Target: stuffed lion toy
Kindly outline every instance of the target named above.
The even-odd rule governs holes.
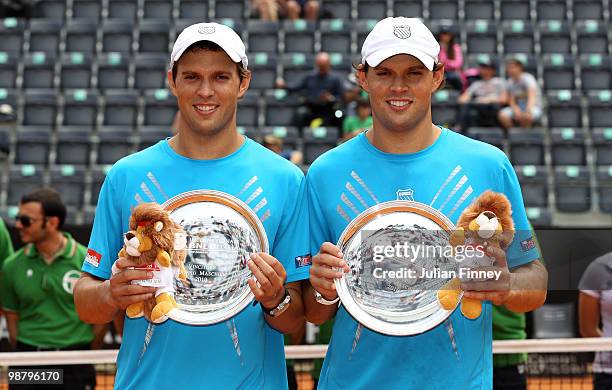
[[[156,203],[143,203],[134,208],[129,223],[130,230],[124,236],[124,246],[118,254],[119,258],[125,258],[134,264],[133,269],[153,271],[153,278],[146,280],[140,280],[131,282],[141,285],[157,287],[154,298],[128,306],[125,313],[130,319],[144,316],[153,323],[162,323],[168,318],[168,313],[177,306],[174,296],[174,281],[176,277],[186,283],[187,275],[184,265],[186,254],[186,236],[181,226],[172,220],[166,210]],[[113,273],[119,272],[117,268],[113,265]]]
[[[450,245],[455,248],[459,246],[477,248],[485,248],[489,246],[495,246],[505,250],[510,244],[514,237],[514,224],[511,216],[512,212],[510,203],[504,194],[487,191],[481,195],[469,206],[462,213],[457,224],[457,230],[450,236]],[[451,310],[455,308],[458,302],[461,291],[459,278],[453,278],[438,291],[438,299],[442,307],[447,310]],[[470,319],[478,318],[481,313],[482,305],[480,300],[463,298],[461,302],[461,311],[464,316]],[[477,267],[492,266],[496,260],[485,255],[483,256],[474,256],[466,259],[470,267]]]

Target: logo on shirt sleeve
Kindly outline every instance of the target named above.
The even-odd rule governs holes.
[[[296,268],[302,268],[300,267],[310,266],[312,263],[312,259],[310,254],[306,254],[308,255],[299,256],[295,257],[295,262]]]
[[[85,260],[88,263],[97,268],[99,266],[102,256],[102,255],[93,250],[88,248],[87,253]]]
[[[524,251],[525,252],[535,248],[536,247],[534,238],[533,237],[529,237],[531,238],[524,240],[520,242],[522,251]]]

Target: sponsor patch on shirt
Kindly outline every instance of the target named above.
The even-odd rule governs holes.
[[[299,256],[295,257],[295,262],[296,268],[300,268],[302,267],[311,265],[312,263],[311,255],[309,254],[301,256]]]
[[[88,248],[87,253],[85,260],[88,263],[97,268],[99,266],[101,259],[102,255],[98,253],[92,249]]]
[[[521,247],[524,252],[528,251],[536,247],[535,242],[535,241],[533,237],[529,237],[531,238],[521,241]]]

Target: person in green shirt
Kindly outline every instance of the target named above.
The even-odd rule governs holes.
[[[86,255],[86,248],[74,240],[71,235],[61,230],[66,216],[66,209],[59,195],[55,190],[43,188],[23,196],[20,201],[19,212],[16,218],[16,227],[24,246],[3,262],[0,288],[0,298],[6,315],[10,341],[16,351],[77,350],[89,349],[94,337],[92,326],[84,323],[78,318],[73,299],[73,288],[80,276],[82,263]],[[96,383],[95,372],[92,365],[54,366],[63,370],[63,384],[57,388],[65,389],[93,389]],[[40,386],[32,385],[36,390]]]
[[[354,137],[363,131],[372,127],[373,121],[370,104],[367,100],[359,100],[356,109],[356,116],[350,116],[345,119],[343,123],[342,139],[345,141]]]
[[[14,253],[12,242],[8,230],[4,222],[0,217],[0,268],[6,259]]]

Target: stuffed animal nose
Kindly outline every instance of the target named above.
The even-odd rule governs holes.
[[[128,241],[135,237],[135,235],[133,233],[129,232],[128,231],[125,236]]]

